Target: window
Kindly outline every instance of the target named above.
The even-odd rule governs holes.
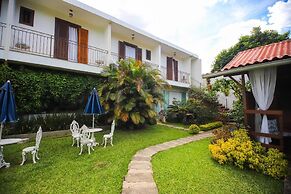
[[[28,9],[30,8],[20,7],[19,23],[31,26],[33,26],[34,20],[34,10]]]
[[[1,14],[2,4],[2,0],[0,0],[0,16]]]
[[[131,46],[125,45],[125,52],[126,58],[130,58],[135,59],[136,57],[136,48],[135,48]]]
[[[146,50],[146,60],[151,60],[151,51],[150,50]]]

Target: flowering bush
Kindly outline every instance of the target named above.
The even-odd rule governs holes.
[[[237,166],[242,169],[247,167],[271,176],[275,178],[281,178],[285,176],[287,172],[287,168],[288,164],[286,159],[284,159],[284,154],[279,151],[279,150],[271,148],[267,150],[263,147],[262,147],[260,143],[252,141],[248,135],[246,129],[239,129],[231,132],[231,137],[226,139],[222,138],[209,145],[209,149],[211,153],[214,160],[218,161],[219,164],[224,164],[228,163],[233,164]]]

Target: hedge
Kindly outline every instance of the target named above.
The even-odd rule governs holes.
[[[202,131],[206,131],[218,128],[223,126],[223,123],[219,121],[218,122],[214,122],[202,125],[199,126]]]
[[[6,65],[2,64],[0,67],[0,85],[4,84],[7,80],[11,80],[12,86],[14,90],[18,116],[19,115],[38,113],[70,112],[74,112],[78,110],[83,110],[88,96],[93,88],[94,87],[98,88],[98,84],[100,83],[100,77],[96,76],[79,74],[70,72],[64,72],[52,70],[30,67],[22,65]]]

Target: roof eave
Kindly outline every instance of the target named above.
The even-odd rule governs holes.
[[[256,64],[246,66],[235,68],[229,69],[231,70],[226,70],[213,73],[207,74],[202,75],[203,78],[206,79],[218,77],[223,76],[231,76],[236,75],[243,74],[251,70],[253,70],[263,68],[278,66],[283,65],[291,64],[291,58],[286,58],[288,59],[284,59],[267,62]]]

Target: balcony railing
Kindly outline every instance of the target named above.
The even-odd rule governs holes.
[[[112,52],[111,53],[111,58],[110,62],[113,63],[114,63],[118,62],[120,57],[119,57],[118,53]],[[158,64],[153,63],[149,61],[142,61],[143,63],[153,68],[159,69],[157,68],[159,68]],[[125,57],[126,59],[130,59],[132,57]],[[134,59],[133,57],[132,59]]]
[[[3,49],[4,48],[3,39],[4,35],[4,31],[6,27],[6,24],[1,22],[0,22],[0,49]]]
[[[189,73],[182,71],[178,71],[178,82],[180,82],[190,84],[190,73]],[[161,66],[161,73],[164,78],[167,79],[167,68],[163,66]],[[173,81],[175,81],[174,78],[174,72],[173,75]]]
[[[10,50],[36,55],[47,57],[67,60],[73,62],[77,62],[89,64],[91,65],[102,66],[106,65],[106,58],[109,51],[88,45],[84,45],[78,44],[78,42],[60,38],[58,37],[56,41],[54,36],[49,34],[37,31],[16,26],[11,27],[12,32],[12,36],[11,41]],[[1,31],[1,25],[0,27],[0,33]],[[80,56],[80,52],[82,53]]]

